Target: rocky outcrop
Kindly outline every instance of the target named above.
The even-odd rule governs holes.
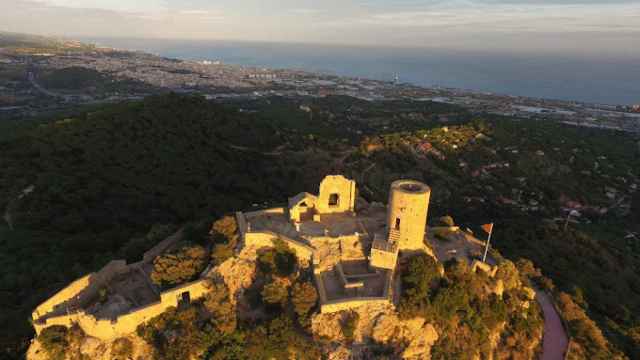
[[[366,305],[351,310],[358,314],[359,320],[354,333],[354,342],[360,343],[372,340],[377,343],[394,348],[403,359],[429,359],[432,345],[440,338],[433,324],[426,323],[425,319],[419,317],[408,320],[399,320],[397,313],[391,305]],[[312,321],[312,328],[314,336],[337,341],[344,340],[341,323],[349,312],[341,312],[316,315]],[[331,353],[334,359],[341,359],[350,354],[344,349],[335,349]]]
[[[354,334],[354,342],[360,342],[372,336],[374,325],[381,316],[395,314],[394,306],[387,304],[370,304],[361,306],[351,310],[358,314],[359,319]],[[341,323],[350,311],[340,311],[340,312],[320,314],[315,315],[312,320],[312,331],[315,337],[339,341],[344,339]]]
[[[405,359],[429,359],[432,345],[438,340],[439,336],[433,325],[426,322],[424,318],[417,317],[413,319],[402,321],[394,314],[380,316],[373,327],[372,337],[376,342],[394,347],[401,355]]]
[[[224,281],[228,288],[232,303],[234,304],[243,291],[251,286],[255,278],[256,272],[256,265],[257,249],[246,248],[236,257],[229,258],[217,267],[211,270],[208,276]]]

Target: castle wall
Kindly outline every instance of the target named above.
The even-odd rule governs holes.
[[[391,234],[395,232],[398,236],[398,240],[400,250],[413,250],[423,248],[431,189],[426,185],[417,181],[407,180],[399,180],[392,183],[389,196],[387,224]]]
[[[32,313],[32,319],[35,320],[48,314],[65,313],[68,306],[81,307],[87,304],[98,295],[99,290],[103,287],[116,276],[128,271],[128,267],[125,260],[115,260],[110,262],[98,272],[89,274],[75,281],[42,303]]]
[[[297,257],[307,262],[311,261],[313,255],[314,249],[311,247],[289,238],[269,231],[263,231],[259,232],[249,232],[245,234],[245,246],[252,246],[258,248],[266,247],[270,248],[274,246],[273,241],[279,238],[284,242],[292,249],[296,252]]]
[[[104,340],[110,340],[133,333],[139,325],[161,314],[171,307],[177,307],[183,293],[188,292],[192,301],[200,298],[209,293],[208,280],[201,279],[169,290],[161,293],[160,301],[141,307],[135,309],[125,314],[118,316],[115,320],[103,319],[97,319],[92,315],[81,311],[71,314],[48,318],[46,320],[34,322],[34,327],[38,335],[44,328],[55,325],[59,325],[70,327],[74,324],[78,324],[87,335]]]
[[[249,220],[253,218],[270,214],[285,214],[285,208],[281,207],[277,207],[279,208],[272,208],[268,209],[249,212],[245,212],[244,215],[247,220]]]
[[[155,258],[163,253],[168,249],[175,244],[182,238],[183,230],[181,229],[175,233],[160,242],[151,249],[144,253],[143,258],[143,262],[147,263],[152,262]]]
[[[320,190],[316,204],[316,208],[319,214],[327,214],[336,213],[353,212],[355,207],[356,193],[356,185],[355,181],[346,179],[343,175],[325,176],[320,185]],[[329,205],[330,199],[332,194],[337,194],[339,198],[338,204],[333,206]]]
[[[321,305],[321,313],[330,313],[353,309],[361,306],[368,305],[380,304],[381,305],[392,304],[389,298],[379,298],[375,297],[367,298],[362,298],[356,298],[329,302]]]

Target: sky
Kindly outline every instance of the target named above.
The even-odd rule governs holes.
[[[640,54],[640,1],[622,0],[447,0],[285,0],[275,1],[253,0],[0,0],[0,30],[17,32],[74,37],[117,37],[267,41],[415,47],[448,47],[462,49],[528,49],[534,51],[565,51],[589,49],[602,54]]]

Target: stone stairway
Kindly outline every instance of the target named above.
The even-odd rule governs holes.
[[[389,235],[388,242],[391,243],[395,243],[395,244],[399,243],[400,239],[400,235],[399,231],[394,229],[390,229],[389,231]]]

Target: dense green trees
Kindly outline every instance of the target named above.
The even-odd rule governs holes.
[[[293,286],[291,294],[291,300],[295,312],[298,316],[302,324],[306,323],[307,317],[312,309],[315,307],[318,299],[317,291],[314,284],[309,281],[305,281],[301,282],[298,282]]]
[[[316,188],[319,180],[328,173],[343,173],[357,180],[360,193],[369,200],[386,201],[388,187],[392,180],[409,177],[427,182],[433,189],[429,213],[435,218],[451,213],[462,227],[496,221],[495,244],[509,259],[529,258],[564,291],[576,295],[574,287],[582,289],[582,301],[577,301],[603,330],[604,336],[631,355],[640,350],[634,336],[639,320],[638,241],[625,238],[628,229],[638,230],[639,197],[635,192],[629,217],[622,206],[613,208],[604,216],[598,210],[616,203],[607,199],[604,187],[615,187],[627,206],[630,185],[637,182],[640,159],[631,151],[638,141],[622,133],[574,128],[550,122],[515,121],[492,117],[470,123],[467,113],[453,106],[423,102],[365,102],[344,97],[309,100],[314,113],[313,121],[299,109],[298,100],[275,98],[218,105],[198,97],[170,95],[133,102],[81,109],[50,120],[0,125],[0,210],[9,209],[14,230],[0,224],[0,289],[0,338],[9,339],[21,338],[9,347],[24,350],[32,333],[27,317],[37,304],[75,278],[99,268],[114,257],[136,262],[143,252],[162,238],[153,234],[166,225],[169,232],[186,222],[250,208],[253,203],[270,206],[298,192]],[[548,224],[569,199],[584,205],[583,223],[565,233]],[[238,238],[224,227],[213,231],[211,257],[217,265],[230,256]],[[262,256],[261,268],[281,277],[297,273],[287,252],[275,251]],[[445,114],[456,122],[444,130],[436,116]],[[440,151],[444,158],[420,151],[418,143]],[[193,234],[206,246],[208,228]],[[428,293],[430,298],[438,292],[441,280],[436,280]],[[245,342],[237,337],[224,338],[229,345]],[[34,191],[20,198],[23,191],[33,185]],[[416,294],[423,293],[423,286],[415,282]],[[292,278],[291,301],[298,280]],[[495,168],[483,169],[490,164],[503,164]],[[277,148],[280,156],[268,155]],[[256,112],[238,112],[238,107]]]
[[[163,286],[174,286],[192,280],[203,271],[207,263],[207,252],[202,246],[197,245],[193,246],[185,246],[173,253],[169,253],[158,256],[153,262],[153,269],[150,276],[154,283]]]
[[[297,258],[294,251],[287,246],[282,240],[278,239],[274,241],[274,247],[260,252],[258,256],[258,264],[261,271],[268,274],[275,274],[279,276],[284,277],[291,275],[295,269]]]
[[[473,359],[475,355],[486,356],[492,349],[490,337],[500,333],[509,335],[498,343],[498,353],[505,358],[521,355],[523,359],[533,357],[531,346],[541,339],[543,322],[536,303],[528,300],[515,284],[506,290],[501,298],[493,292],[497,279],[516,282],[520,275],[514,264],[506,261],[500,275],[493,279],[481,272],[473,273],[465,262],[453,260],[445,264],[444,273],[429,256],[419,255],[409,259],[401,277],[404,291],[399,309],[401,317],[408,318],[421,316],[434,322],[440,336],[432,350],[432,358],[437,359],[459,358],[464,359]],[[528,308],[521,307],[524,300],[528,303]]]
[[[69,346],[68,335],[68,329],[64,326],[52,326],[44,329],[42,331],[38,337],[38,340],[46,352],[50,360],[64,360],[66,352]]]
[[[418,306],[429,297],[431,288],[437,284],[434,284],[441,276],[439,267],[436,261],[430,256],[424,254],[412,257],[408,262],[406,271],[403,272],[401,278],[402,282],[403,298],[407,305]]]

